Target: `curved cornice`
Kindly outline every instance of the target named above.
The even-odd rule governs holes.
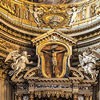
[[[37,28],[36,25],[37,27],[36,23],[34,27],[34,22],[34,16],[32,15],[33,17],[31,18],[33,21],[29,20],[25,20],[24,18],[21,18],[21,16],[14,15],[11,13],[10,13],[2,8],[0,8],[1,18],[3,19],[3,23],[8,25],[6,22],[10,22],[9,25],[10,23],[9,27],[13,28],[23,33],[28,34],[34,36],[39,36],[37,35],[48,31],[52,29],[44,26],[44,28]],[[84,34],[84,29],[85,30],[87,30],[88,27],[88,29],[91,28],[93,26],[98,25],[96,24],[100,24],[100,17],[95,14],[95,17],[94,15],[91,17],[87,17],[86,19],[82,19],[82,21],[74,22],[76,23],[68,27],[66,27],[64,28],[60,25],[62,28],[63,29],[57,28],[60,30],[65,32],[65,33],[74,35],[76,31],[77,32],[83,32],[82,34]],[[50,6],[52,5],[42,5],[44,4],[40,5],[42,4],[31,3],[27,1],[19,1],[21,2],[14,1],[10,1],[12,2],[8,2],[11,3],[18,4],[20,10],[27,9],[29,12],[29,8],[28,10],[27,5],[28,7],[30,6],[34,7],[32,6],[42,7],[43,9],[46,8],[50,7],[49,11],[51,9],[53,12],[52,6],[54,5]],[[64,10],[65,8],[68,12],[69,9],[68,8],[67,9],[68,5],[70,6],[70,8],[75,6],[75,4],[77,4],[78,7],[82,6],[83,3],[86,2],[86,4],[87,5],[83,4],[88,7],[88,4],[90,7],[93,3],[93,6],[95,3],[95,6],[98,2],[97,0],[95,1],[88,2],[86,1],[72,4],[72,7],[71,4],[67,4],[66,4],[62,6],[63,5],[58,5],[56,6],[58,7],[53,9],[57,12],[55,13],[58,13],[60,9],[61,11],[59,12],[67,13]],[[19,12],[22,14],[23,14],[24,10],[23,12]],[[82,24],[84,23],[85,23],[83,27]],[[34,8],[31,9],[34,13],[33,9]],[[27,23],[27,24],[24,23],[28,22]],[[5,6],[6,8],[6,3]],[[62,11],[61,8],[63,9]],[[66,19],[65,16],[64,18]],[[64,7],[64,9],[62,8]],[[83,9],[82,7],[81,9]],[[5,22],[4,21],[5,19]],[[14,26],[16,27],[13,27]]]
[[[66,34],[68,34],[70,36],[77,36],[86,34],[91,32],[100,28],[100,18],[97,18],[99,19],[95,22],[88,25],[87,24],[87,23],[83,25],[86,27],[81,26],[78,30],[77,27],[79,27],[78,25],[76,28],[72,29],[70,28],[65,31],[63,28],[63,30],[61,29],[62,30],[58,29],[59,30],[65,33]],[[39,36],[39,35],[44,33],[48,31],[47,29],[42,29],[44,30],[33,28],[29,29],[25,29],[24,27],[16,25],[15,23],[15,25],[9,22],[4,20],[4,19],[1,18],[0,21],[1,22],[10,28],[19,32],[23,34],[25,34],[30,35],[35,37]],[[50,28],[49,30],[51,30]]]
[[[75,29],[76,33],[70,34],[72,33],[64,33],[67,34],[69,36],[71,36],[76,38],[80,41],[78,42],[81,43],[81,46],[85,44],[88,44],[86,45],[96,43],[91,40],[93,39],[91,38],[95,39],[93,40],[96,41],[95,37],[98,37],[100,34],[100,32],[96,32],[100,30],[99,29],[100,25],[98,24],[94,25],[96,26],[92,25],[92,29],[91,27],[88,31],[88,29],[83,31],[84,32],[77,32]],[[26,39],[24,39],[22,37],[24,34],[25,36],[25,33],[21,33],[20,31],[20,36],[17,38],[18,33],[16,31],[16,34],[12,32],[17,29],[18,31],[19,29],[18,28],[14,28],[14,25],[12,30],[12,27],[7,26],[10,24],[5,24],[8,22],[5,22],[4,25],[5,25],[10,28],[9,29],[11,29],[11,33],[10,34],[8,29],[4,32],[1,32],[2,37],[6,39],[7,40],[11,41],[13,43],[23,46],[29,46],[27,45],[31,44],[31,39],[35,37],[33,35],[32,37],[29,33],[28,36]],[[30,37],[31,36],[30,40],[28,39],[27,38]],[[88,38],[91,42],[92,41],[92,42],[89,43]],[[13,35],[9,35],[11,34],[15,34]],[[38,36],[40,35],[39,33]],[[4,33],[5,35],[3,35]],[[4,36],[6,35],[6,37]],[[85,39],[85,43],[84,41]],[[25,31],[26,33],[26,30]]]
[[[89,40],[83,41],[77,43],[78,48],[87,47],[92,45],[95,44],[95,45],[99,43],[100,45],[100,37],[96,36],[98,37],[93,38]]]
[[[18,45],[28,47],[31,43],[31,39],[35,38],[41,35],[42,34],[46,33],[48,31],[52,29],[50,28],[42,28],[34,27],[34,25],[30,22],[32,21],[28,21],[28,24],[23,23],[27,20],[15,15],[11,12],[14,9],[7,8],[6,3],[5,6],[1,7],[0,10],[0,21],[1,25],[0,27],[4,26],[8,29],[6,30],[1,29],[0,36],[6,40]],[[95,16],[90,17],[81,21],[75,23],[75,24],[68,27],[60,28],[55,29],[59,31],[60,31],[66,34],[71,37],[77,38],[79,42],[78,43],[79,47],[83,46],[90,45],[97,43],[96,41],[100,40],[96,38],[100,35],[100,32],[96,33],[99,30],[100,26],[100,17],[99,15],[95,15]],[[22,6],[26,7],[26,5],[24,4],[29,4],[28,6],[32,5],[31,6],[36,4],[36,6],[38,5],[40,7],[49,7],[53,8],[49,5],[41,4],[32,3],[24,1],[23,1],[24,3],[20,2],[20,5],[17,1],[17,3],[15,1],[11,2],[14,3],[18,4],[20,6],[20,10]],[[71,8],[77,5],[77,7],[81,7],[81,6],[83,3],[83,2],[79,2],[79,3],[60,5],[55,6],[58,7],[62,7],[60,8],[66,7],[67,11],[68,5]],[[91,5],[98,2],[98,0],[95,1],[87,2],[84,3],[86,5],[86,6]],[[54,6],[53,4],[52,6]],[[55,9],[57,9],[56,7]],[[5,8],[7,9],[4,9]]]

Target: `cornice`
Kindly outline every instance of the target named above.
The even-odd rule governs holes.
[[[0,24],[0,28],[2,32],[3,30],[7,36],[7,33],[9,35],[13,38],[14,37],[24,41],[30,41],[32,36],[33,39],[33,36],[28,35],[20,33],[15,30],[9,28],[9,27],[2,24],[1,26]]]
[[[86,34],[86,35],[91,33],[89,32],[92,32],[99,29],[100,27],[100,23],[99,22],[97,23],[90,25],[92,26],[86,27],[86,31],[84,28],[83,32],[80,28],[80,30],[74,30],[73,32],[69,30],[67,31],[69,32],[66,32],[62,30],[60,31],[64,32],[64,33],[69,35],[70,36],[75,37],[79,36],[78,37]],[[31,38],[36,37],[42,34],[47,32],[47,30],[41,33],[34,33],[34,30],[33,33],[31,29],[30,31],[24,30],[24,28],[21,29],[25,31],[21,32],[19,28],[14,27],[16,26],[11,27],[13,26],[9,23],[9,24],[3,20],[0,22],[4,22],[2,23],[11,29],[11,30],[15,30],[19,33],[23,35],[28,35],[33,37]],[[10,26],[9,27],[9,25],[10,25]],[[36,34],[37,34],[37,35],[36,36]]]
[[[13,37],[13,36],[6,33],[5,31],[1,30],[0,31],[0,36],[9,41],[10,41],[19,45],[26,46],[24,45],[29,45],[30,43],[28,41],[22,40],[18,38]]]
[[[90,47],[92,46],[90,45],[95,45],[99,43],[100,43],[100,38],[96,39],[93,40],[88,42],[88,41],[82,44],[81,43],[79,44],[78,42],[77,47],[80,48],[84,47],[84,48],[89,46]]]
[[[33,21],[30,20],[25,20],[22,16],[18,16],[13,14],[9,12],[8,11],[7,9],[4,10],[3,8],[7,8],[7,6],[5,3],[5,7],[1,8],[0,9],[1,10],[0,14],[2,23],[3,23],[13,29],[17,29],[15,30],[18,31],[24,34],[30,35],[33,36],[39,36],[39,34],[42,34],[50,30],[51,30],[51,28],[47,28],[45,27],[41,28],[40,26],[40,28],[36,27],[36,24],[34,28],[34,26]],[[88,18],[81,21],[76,22],[74,25],[60,29],[61,28],[58,28],[59,30],[65,32],[65,34],[70,34],[72,36],[82,35],[87,33],[87,29],[88,31],[89,32],[95,30],[95,27],[97,30],[97,26],[100,27],[99,14],[98,16],[96,15],[94,16],[93,14],[93,16]],[[77,7],[81,7],[83,4],[83,2],[75,3],[71,4],[59,5],[49,5],[41,4],[33,3],[25,1],[21,1],[19,2],[15,1],[11,1],[8,3],[17,4],[21,11],[22,10],[25,8],[26,12],[27,10],[30,11],[29,7],[35,6],[41,8],[41,6],[44,10],[46,7],[46,9],[50,8],[47,12],[51,9],[53,12],[53,8],[51,7],[54,7],[54,10],[59,12],[59,10],[58,9],[62,10],[60,12],[63,11],[64,14],[65,13],[67,12],[64,12],[66,8],[66,11],[70,9],[71,11],[71,7],[73,7],[77,5]],[[89,4],[90,7],[91,6],[98,3],[98,1],[84,1],[84,4],[87,8]],[[12,10],[10,6],[8,4],[8,7],[10,7],[9,10]],[[32,20],[34,19],[34,17],[32,14]],[[28,23],[27,24],[23,23],[26,22],[28,21]],[[81,24],[85,23],[83,27]],[[1,3],[1,6],[3,6],[2,4],[3,0]],[[21,14],[24,12],[20,12]],[[31,9],[32,11],[34,10],[32,9]],[[65,9],[62,8],[64,7]],[[91,24],[88,24],[89,23]]]
[[[45,29],[40,28],[36,28],[32,26],[31,25],[29,29],[26,25],[26,27],[24,27],[24,24],[20,23],[22,24],[18,24],[14,23],[10,20],[9,21],[7,17],[6,19],[3,15],[2,17],[1,15],[0,22],[4,24],[10,28],[19,32],[23,34],[31,35],[32,36],[36,37],[40,35],[41,34],[45,33],[50,30],[52,29],[47,29],[43,28]],[[80,26],[77,26],[76,28],[68,27],[70,28],[61,29],[57,29],[59,30],[65,33],[65,34],[69,34],[71,36],[83,35],[98,29],[100,28],[100,21],[98,17],[98,20],[93,23],[89,24],[90,25],[86,24],[85,25],[80,27],[81,28],[77,28]]]
[[[31,44],[30,40],[31,41],[34,37],[30,36],[31,35],[25,36],[23,39],[22,37],[26,34],[20,33],[18,37],[17,38],[18,33],[17,32],[13,32],[15,31],[11,29],[10,31],[10,28],[6,28],[9,26],[3,27],[5,26],[1,26],[2,30],[4,32],[1,33],[2,37],[2,38],[6,39],[6,40],[11,42],[15,44],[19,44],[18,45],[27,47],[30,43]],[[82,45],[87,44],[88,46],[88,43],[91,44],[95,43],[96,41],[95,37],[98,37],[100,34],[99,30],[99,29],[92,32],[89,33],[89,32],[85,35],[86,34],[76,36],[73,38],[76,38],[79,42],[79,44],[82,40],[83,42],[83,44],[81,42],[81,47]],[[88,40],[92,40],[92,38],[95,39],[94,41],[89,43]],[[3,30],[4,27],[6,29]],[[68,34],[68,36],[72,36],[70,35]],[[6,38],[5,36],[6,34]],[[85,43],[84,41],[85,39]]]

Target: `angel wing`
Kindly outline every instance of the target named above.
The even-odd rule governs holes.
[[[98,58],[100,59],[100,53],[98,53],[94,50],[91,50],[93,55]]]
[[[11,59],[14,60],[20,56],[19,51],[17,50],[10,52],[6,58],[5,61],[6,62]]]
[[[81,66],[83,67],[84,63],[83,60],[83,56],[81,55],[79,55],[79,61]]]

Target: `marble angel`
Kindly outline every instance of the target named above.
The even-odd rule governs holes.
[[[26,68],[26,64],[31,64],[34,62],[29,62],[28,58],[29,54],[28,56],[27,51],[24,51],[21,53],[17,50],[10,52],[5,60],[6,63],[8,60],[12,60],[13,61],[11,65],[12,71],[9,72],[9,75],[12,76],[13,74],[16,75],[16,76]]]
[[[92,79],[96,80],[97,74],[98,76],[98,71],[96,71],[96,58],[100,58],[100,53],[99,55],[96,51],[92,50],[88,50],[90,51],[84,51],[82,55],[79,55],[79,60],[81,67],[85,70],[83,71],[87,74],[90,74]]]

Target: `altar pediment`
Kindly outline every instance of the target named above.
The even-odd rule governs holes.
[[[77,40],[71,37],[66,34],[63,33],[63,32],[56,30],[51,30],[43,34],[32,40],[33,44],[33,45],[40,44],[42,41],[42,43],[45,42],[55,42],[59,41],[66,42],[71,45],[75,45],[77,41]]]
[[[53,77],[60,78],[64,77],[66,73],[66,66],[67,64],[69,68],[70,66],[70,58],[72,54],[72,46],[76,44],[77,40],[57,30],[53,30],[49,31],[32,40],[34,46],[35,44],[36,46],[36,53],[38,56],[40,60],[39,59],[38,66],[41,66],[42,68],[42,73],[44,77],[49,78]],[[48,61],[45,60],[49,59],[48,60]],[[41,59],[41,64],[40,62]]]

